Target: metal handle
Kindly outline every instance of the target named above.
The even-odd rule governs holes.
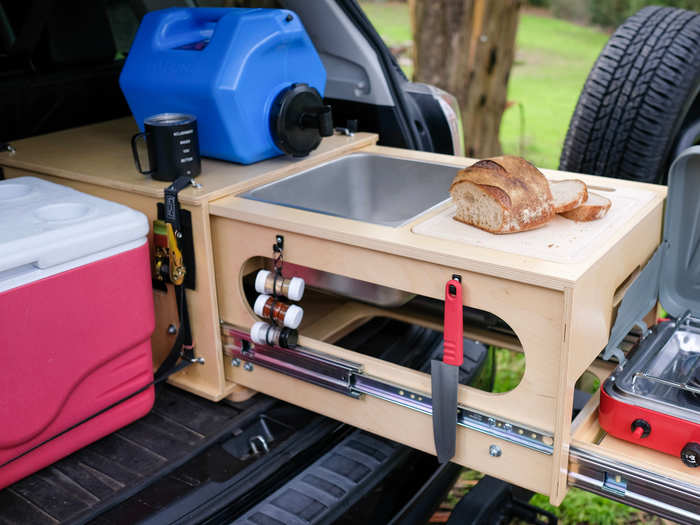
[[[143,171],[139,158],[137,147],[137,141],[140,137],[145,140],[147,132],[142,132],[136,134],[132,136],[131,141],[131,145],[134,161],[139,172],[144,175],[149,175],[153,173],[155,169],[151,169],[147,171]]]

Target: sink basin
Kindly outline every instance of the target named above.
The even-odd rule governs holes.
[[[444,165],[366,153],[355,153],[328,162],[291,176],[255,189],[241,195],[245,198],[381,225],[396,227],[407,223],[449,198],[449,187],[459,168]]]

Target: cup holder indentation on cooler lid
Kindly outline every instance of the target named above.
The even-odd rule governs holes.
[[[33,189],[31,185],[20,183],[6,183],[4,184],[0,184],[0,201],[10,201],[22,198],[32,193]]]
[[[34,213],[36,217],[42,220],[50,222],[61,222],[77,220],[88,215],[92,209],[89,205],[81,203],[56,203],[38,208]]]

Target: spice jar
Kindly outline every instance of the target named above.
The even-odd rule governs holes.
[[[250,332],[251,338],[254,343],[272,346],[279,346],[285,348],[293,348],[297,345],[298,339],[298,335],[297,331],[289,328],[282,328],[271,325],[265,322],[260,321],[253,324]]]
[[[305,283],[303,279],[298,277],[284,278],[279,274],[265,270],[261,270],[256,274],[255,287],[256,291],[261,294],[280,296],[286,297],[293,301],[300,301],[303,295],[305,287]]]
[[[258,297],[254,304],[254,311],[258,316],[269,319],[275,323],[294,329],[298,328],[303,318],[303,309],[296,305],[290,305],[271,296],[263,294]]]

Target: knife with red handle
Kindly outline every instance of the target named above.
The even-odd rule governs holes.
[[[458,406],[457,398],[459,379],[459,369],[463,362],[463,335],[462,290],[461,277],[454,274],[445,287],[443,360],[432,360],[431,367],[432,399],[434,440],[439,463],[448,462],[455,455],[456,443],[457,410]]]

